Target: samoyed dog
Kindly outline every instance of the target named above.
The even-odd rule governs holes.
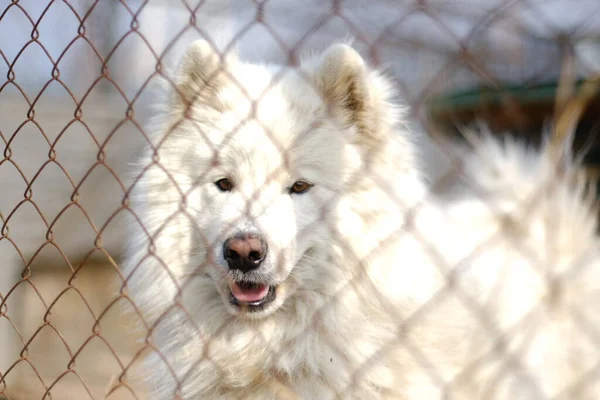
[[[388,78],[368,66],[353,48],[338,43],[295,68],[244,63],[233,54],[221,56],[206,41],[193,42],[183,57],[162,115],[156,120],[148,148],[137,164],[131,191],[131,239],[124,266],[125,288],[140,319],[151,352],[141,370],[153,399],[449,399],[600,399],[600,252],[593,199],[573,164],[547,145],[539,152],[509,140],[499,141],[481,135],[469,153],[459,153],[463,183],[459,196],[439,196],[424,183],[410,133],[403,124],[405,113]]]

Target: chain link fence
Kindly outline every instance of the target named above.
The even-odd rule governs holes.
[[[148,294],[165,286],[171,291],[153,297],[165,315],[147,315],[127,286],[143,279],[132,280],[136,267],[126,273],[121,269],[128,244],[144,250],[140,258],[160,256],[162,244],[151,233],[144,244],[133,243],[127,229],[140,222],[131,203],[131,192],[144,173],[134,168],[143,147],[161,147],[161,137],[150,131],[165,86],[182,96],[175,68],[190,43],[202,38],[221,55],[218,70],[202,78],[209,89],[220,79],[237,80],[224,69],[226,57],[236,52],[241,60],[276,64],[269,88],[275,91],[290,69],[300,71],[297,85],[307,92],[315,89],[309,73],[299,69],[307,55],[324,51],[331,43],[341,40],[351,43],[370,65],[383,69],[410,109],[407,119],[426,179],[437,192],[453,191],[460,180],[455,156],[448,144],[462,143],[465,130],[483,123],[494,132],[515,132],[525,141],[539,146],[545,126],[560,141],[567,131],[589,177],[600,177],[600,97],[597,85],[600,74],[600,3],[595,0],[405,0],[303,0],[205,0],[0,0],[0,317],[0,399],[101,399],[194,398],[194,371],[205,371],[207,359],[215,375],[232,379],[219,354],[199,353],[201,359],[190,360],[173,349],[186,341],[176,342],[179,334],[193,337],[213,322],[200,321],[188,305],[212,300],[201,295],[193,275],[202,268],[219,268],[215,259],[195,260],[199,267],[174,284],[147,289]],[[575,386],[549,395],[532,389],[530,398],[591,398],[598,381],[596,363]],[[195,246],[172,242],[172,253],[162,262],[162,272],[145,278],[168,282],[182,250],[188,256],[199,251]],[[152,394],[156,371],[172,380],[170,396]],[[321,304],[310,331],[327,330],[327,304]],[[426,350],[404,343],[404,352],[426,366]],[[342,390],[332,385],[332,397],[361,398],[353,384]],[[416,312],[443,318],[434,297]],[[247,104],[258,121],[266,92]],[[277,398],[294,398],[294,391],[282,377]],[[429,377],[440,386],[439,398],[447,398],[443,373]],[[189,220],[188,211],[175,210],[174,226]],[[369,177],[383,187],[397,177]],[[353,371],[350,381],[366,379],[367,371]],[[264,384],[264,370],[245,386]],[[269,350],[259,328],[251,336]],[[196,201],[192,190],[181,194],[184,203]],[[266,371],[275,383],[285,371]],[[332,351],[331,360],[344,360],[344,351]],[[472,311],[470,318],[487,319],[481,310]],[[145,159],[159,169],[164,158]],[[313,122],[303,130],[317,130],[323,121]],[[167,166],[164,173],[184,171],[182,167]],[[476,365],[458,375],[479,374]],[[585,325],[596,333],[600,319]],[[577,364],[577,354],[572,354],[566,365]],[[205,138],[189,144],[191,149],[209,140]],[[372,353],[387,353],[386,343]],[[588,339],[600,350],[595,333]],[[183,120],[192,119],[188,103]],[[517,367],[504,360],[500,369]],[[156,361],[150,368],[142,363],[148,358]],[[345,297],[332,295],[331,305]],[[239,126],[228,133],[235,140]],[[360,251],[352,262],[362,263]],[[199,244],[214,239],[198,237]],[[158,229],[155,220],[147,232]],[[164,324],[179,324],[179,331]],[[228,333],[210,328],[222,337]],[[442,293],[454,290],[450,283]],[[385,249],[385,239],[376,248]]]

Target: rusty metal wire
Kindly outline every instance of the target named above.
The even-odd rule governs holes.
[[[290,0],[211,2],[132,0],[48,0],[44,1],[0,0],[0,293],[0,399],[149,399],[132,371],[151,352],[166,363],[165,372],[178,380],[175,398],[182,392],[187,372],[176,371],[151,337],[167,313],[178,312],[192,324],[196,324],[180,297],[195,277],[190,275],[179,287],[175,300],[157,319],[148,321],[129,294],[121,266],[127,217],[142,225],[130,204],[130,192],[142,176],[130,177],[130,163],[142,146],[161,147],[147,131],[158,80],[175,87],[171,66],[192,39],[203,38],[220,49],[224,58],[239,46],[242,56],[296,66],[303,55],[344,36],[351,37],[354,45],[373,65],[385,68],[411,107],[411,117],[429,140],[438,144],[428,164],[434,191],[451,187],[458,179],[461,169],[443,145],[461,129],[482,120],[496,131],[515,130],[536,144],[545,122],[555,120],[553,136],[559,145],[574,136],[574,147],[598,158],[587,161],[596,172],[600,163],[598,76],[600,71],[600,5],[592,0],[576,10],[565,1],[522,0],[468,1],[452,2],[417,0],[400,2],[388,0],[309,1],[304,5]],[[413,316],[397,326],[397,341],[381,344],[380,355],[399,342],[403,333],[447,295],[456,295],[460,303],[477,317],[500,349],[504,332],[497,329],[474,300],[448,283]],[[420,238],[445,275],[459,275],[463,264],[449,266],[424,237]],[[430,365],[423,350],[407,341],[401,344],[422,366]],[[331,302],[363,278],[363,270],[331,298]],[[294,393],[274,379],[281,398],[294,398]],[[316,329],[325,322],[325,305],[312,321]],[[584,320],[583,325],[600,345],[598,329]],[[218,45],[217,30],[227,30],[225,46]],[[363,261],[347,246],[348,257],[359,264]],[[337,398],[351,398],[353,388],[348,386]],[[271,86],[281,79],[286,71],[276,72]],[[371,176],[383,188],[387,184],[381,176]],[[214,268],[214,261],[204,259],[202,267]],[[480,246],[488,246],[499,238],[492,236]],[[239,125],[226,134],[229,139],[237,134]],[[151,238],[147,257],[155,257]],[[256,382],[263,380],[262,371],[255,371]],[[479,368],[476,361],[463,374]],[[430,378],[444,386],[440,375]],[[410,228],[410,219],[397,232]],[[527,256],[527,247],[514,243]],[[228,72],[219,69],[211,79]],[[352,375],[358,380],[363,371],[357,370]],[[197,364],[211,358],[204,354]],[[214,360],[215,370],[224,369]],[[170,265],[160,261],[167,272]]]

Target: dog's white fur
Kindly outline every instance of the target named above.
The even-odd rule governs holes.
[[[323,54],[303,62],[299,69],[246,64],[232,56],[220,58],[206,42],[195,42],[184,57],[164,114],[159,119],[148,149],[139,164],[131,198],[135,219],[131,222],[132,239],[124,268],[128,289],[155,348],[144,371],[154,399],[172,399],[178,393],[183,399],[230,398],[248,399],[303,398],[410,399],[457,398],[473,399],[600,398],[594,377],[600,361],[599,258],[596,219],[582,183],[575,179],[575,166],[567,165],[558,175],[552,152],[528,150],[516,143],[481,139],[472,155],[463,157],[467,187],[459,200],[436,199],[423,184],[410,136],[403,125],[403,109],[395,104],[392,84],[346,45],[333,45]],[[227,265],[221,254],[222,242],[237,230],[250,228],[261,233],[270,245],[263,267],[265,280],[279,285],[275,302],[259,313],[244,313],[229,304]],[[298,179],[307,179],[315,186],[303,195],[289,194],[286,189]],[[213,183],[226,176],[236,185],[230,193],[220,192]]]

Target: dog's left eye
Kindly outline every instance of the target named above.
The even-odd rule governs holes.
[[[225,178],[224,178],[214,182],[218,189],[224,192],[227,192],[232,190],[233,188],[233,184],[229,179]]]
[[[289,190],[290,194],[301,194],[305,193],[312,188],[313,185],[308,182],[303,180],[298,180],[300,181],[297,181],[291,186]]]

